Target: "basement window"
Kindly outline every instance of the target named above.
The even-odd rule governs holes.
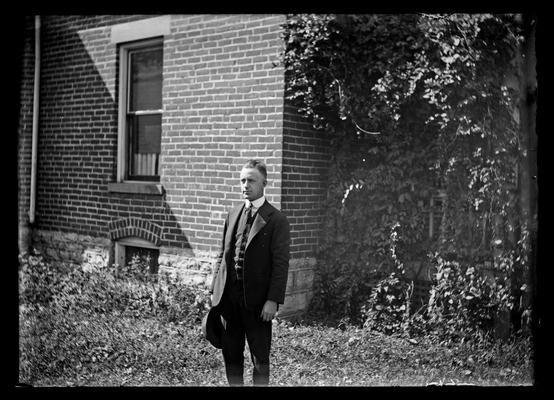
[[[159,257],[159,248],[149,241],[143,239],[132,237],[128,237],[118,240],[115,244],[115,259],[120,268],[128,265],[134,260],[147,265],[147,269],[150,274],[157,274],[159,269],[158,259]]]

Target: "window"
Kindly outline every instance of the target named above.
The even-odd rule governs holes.
[[[159,267],[158,261],[159,255],[159,248],[148,241],[135,237],[126,237],[115,242],[115,259],[120,268],[127,265],[132,261],[134,257],[138,256],[139,262],[144,263],[148,266],[148,272],[152,274],[157,274]]]
[[[120,45],[120,91],[118,181],[159,181],[161,143],[162,99],[163,43],[161,39],[156,39]]]
[[[133,261],[135,257],[138,257],[139,262],[148,265],[148,272],[155,275],[158,271],[158,264],[159,250],[155,249],[144,248],[131,246],[125,246],[125,265],[129,265]]]
[[[441,190],[436,195],[431,197],[429,207],[428,235],[430,239],[437,239],[439,234],[439,230],[441,223],[443,212],[443,206],[445,194]]]

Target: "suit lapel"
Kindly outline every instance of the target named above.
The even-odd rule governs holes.
[[[271,213],[271,209],[269,203],[266,201],[259,209],[257,213],[255,218],[247,240],[246,249],[247,249],[250,243],[259,231],[266,225]]]
[[[234,249],[234,236],[235,228],[238,222],[240,216],[244,207],[244,205],[241,207],[239,207],[233,210],[232,211],[229,216],[229,225],[227,229],[226,242],[226,249]]]

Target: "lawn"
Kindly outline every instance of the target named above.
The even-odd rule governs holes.
[[[117,315],[87,314],[53,315],[45,310],[33,313],[22,310],[20,327],[21,353],[20,379],[22,383],[40,386],[226,386],[220,351],[214,348],[202,337],[199,325],[163,322],[155,318],[122,317]],[[319,325],[296,324],[280,321],[274,323],[274,336],[272,352],[272,386],[421,386],[433,384],[511,385],[532,385],[532,364],[529,357],[522,359],[518,356],[526,353],[525,343],[499,343],[480,352],[470,345],[449,346],[433,343],[425,338],[407,339],[352,327],[343,330]],[[246,356],[246,384],[250,383],[251,362]]]
[[[207,296],[202,292],[183,285],[171,284],[162,290],[158,284],[113,278],[107,273],[88,273],[54,274],[44,262],[36,261],[22,265],[20,285],[19,346],[20,353],[19,383],[35,386],[227,386],[221,354],[202,337],[200,321],[207,307]],[[462,343],[442,343],[430,336],[406,337],[385,334],[366,328],[344,325],[339,328],[312,321],[289,321],[278,319],[274,321],[271,363],[271,386],[416,386],[462,384],[494,386],[533,385],[532,347],[528,338],[515,338],[505,341]],[[246,350],[246,384],[251,384],[251,362]]]

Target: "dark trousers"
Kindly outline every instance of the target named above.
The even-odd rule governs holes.
[[[224,330],[222,340],[222,352],[224,360],[227,379],[230,385],[244,385],[244,359],[245,337],[248,342],[253,367],[253,385],[269,385],[269,359],[272,331],[272,323],[263,321],[259,314],[255,314],[247,310],[244,305],[244,299],[241,281],[227,283],[222,299],[221,308],[221,314],[224,320]]]

